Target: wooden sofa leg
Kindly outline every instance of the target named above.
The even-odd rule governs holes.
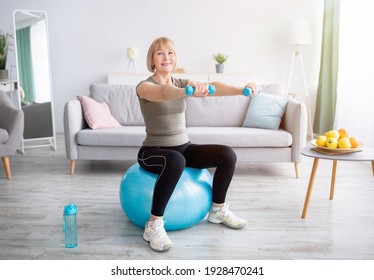
[[[299,178],[299,166],[297,162],[294,162],[295,171],[296,175],[296,178]]]
[[[75,163],[76,161],[75,160],[71,160],[70,169],[70,174],[73,175],[74,175],[75,167]]]
[[[11,179],[11,174],[10,163],[9,158],[8,156],[4,156],[3,158],[2,156],[2,159],[6,175],[8,179]]]

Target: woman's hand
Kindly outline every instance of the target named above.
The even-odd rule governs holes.
[[[252,90],[252,94],[254,95],[258,93],[259,91],[259,89],[256,83],[252,82],[250,82],[246,84],[245,87],[247,87],[251,89]]]
[[[208,85],[209,84],[195,81],[189,81],[188,84],[194,88],[193,96],[203,97],[208,95],[209,93],[208,89]]]

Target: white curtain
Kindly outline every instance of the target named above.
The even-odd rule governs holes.
[[[51,101],[51,95],[50,88],[51,90],[49,75],[49,61],[48,57],[49,53],[48,46],[46,30],[45,20],[36,22],[38,24],[33,25],[30,30],[31,34],[30,39],[31,37],[31,53],[33,64],[35,93],[35,103],[41,103]]]
[[[337,90],[337,98],[335,122],[334,127],[337,129],[342,128],[346,128],[351,136],[355,136],[367,146],[374,147],[374,27],[374,1],[370,0],[341,0],[340,5],[339,49],[338,81]]]

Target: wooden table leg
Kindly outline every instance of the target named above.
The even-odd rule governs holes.
[[[333,200],[334,194],[334,190],[336,175],[337,164],[337,160],[333,160],[333,165],[331,181],[330,191],[330,195],[329,199],[332,200]]]
[[[314,160],[312,169],[308,186],[308,188],[305,200],[302,214],[302,218],[305,218],[308,206],[310,199],[311,194],[313,186],[316,173],[318,166],[319,158],[315,158]]]

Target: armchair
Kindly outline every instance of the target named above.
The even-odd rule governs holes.
[[[24,126],[24,122],[23,111],[15,108],[12,104],[6,93],[0,90],[0,156],[2,159],[6,175],[8,179],[11,179],[11,170],[10,165],[9,156],[14,155],[21,142],[23,133]]]

